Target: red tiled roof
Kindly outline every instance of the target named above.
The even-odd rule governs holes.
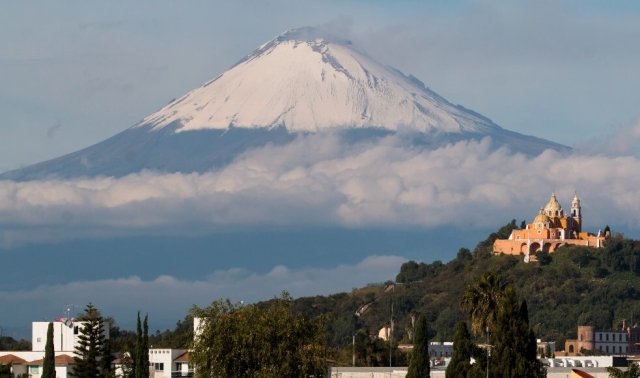
[[[189,352],[186,352],[176,358],[174,361],[175,362],[188,362]]]
[[[8,355],[1,356],[0,359],[0,364],[5,365],[11,364],[14,365],[25,364],[27,361],[23,359],[12,354],[6,354]]]
[[[64,354],[55,357],[55,365],[68,365],[75,364],[75,360],[71,356]],[[30,364],[35,365],[43,365],[43,359],[41,359],[30,362]]]

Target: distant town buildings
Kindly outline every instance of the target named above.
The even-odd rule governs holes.
[[[574,340],[567,340],[565,343],[565,351],[568,356],[575,356],[590,351],[599,350],[602,354],[613,355],[632,355],[640,353],[640,328],[634,327],[627,327],[626,322],[623,322],[623,327],[619,330],[608,330],[610,331],[597,330],[592,326],[579,326],[577,334],[578,338]]]
[[[49,322],[32,322],[32,351],[0,351],[0,364],[12,364],[12,371],[15,375],[26,374],[35,378],[39,377],[42,373],[44,353],[47,337],[47,331]],[[71,318],[58,318],[53,322],[54,340],[54,349],[56,377],[61,378],[68,377],[73,368],[75,362],[73,358],[75,348],[78,343],[79,329],[83,327],[84,322],[78,322]],[[105,339],[109,339],[108,324],[104,323]]]
[[[0,351],[0,365],[12,365],[12,371],[14,375],[26,374],[31,378],[39,378],[42,372],[47,332],[49,322],[32,322],[32,351]],[[79,335],[84,322],[78,322],[71,318],[58,318],[53,322],[54,338],[55,370],[57,378],[67,378],[72,371],[75,362],[73,358]],[[185,349],[149,348],[150,376],[151,378],[188,377],[193,377],[193,369],[189,367],[188,360],[189,352]],[[121,358],[115,360],[115,370],[116,376],[122,376],[122,364],[125,359]],[[109,323],[103,323],[105,339],[109,339]]]
[[[604,234],[600,231],[596,234],[584,232],[582,228],[583,222],[580,201],[576,193],[572,201],[570,213],[566,215],[554,192],[546,206],[542,207],[532,223],[527,225],[525,229],[513,230],[508,240],[497,239],[494,243],[494,254],[501,253],[515,255],[524,254],[526,263],[535,259],[535,254],[540,251],[553,252],[563,245],[577,245],[595,247],[602,247],[604,240],[611,235],[607,229]]]

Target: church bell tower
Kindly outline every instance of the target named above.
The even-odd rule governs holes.
[[[572,216],[574,225],[574,229],[576,233],[580,233],[581,231],[581,210],[580,201],[576,193],[572,201],[571,210],[571,218]]]

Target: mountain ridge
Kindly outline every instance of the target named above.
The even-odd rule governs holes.
[[[417,78],[377,62],[350,42],[312,28],[291,29],[263,44],[222,74],[184,95],[171,101],[133,126],[99,143],[57,158],[0,174],[0,180],[20,181],[102,176],[120,177],[147,169],[163,173],[201,173],[223,167],[244,152],[267,144],[284,145],[291,142],[301,133],[337,132],[350,143],[368,141],[406,129],[415,130],[406,147],[436,148],[465,140],[491,138],[496,149],[505,146],[513,151],[535,156],[547,149],[567,152],[570,148],[557,143],[503,129],[488,118],[461,105],[454,105],[432,90]]]

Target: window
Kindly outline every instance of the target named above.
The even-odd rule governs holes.
[[[599,340],[602,341],[602,334],[599,334]]]
[[[78,333],[78,326],[74,326],[73,333],[75,335],[79,334]]]
[[[39,336],[37,339],[38,344],[40,341],[41,343],[41,339]]]
[[[155,371],[164,371],[164,363],[154,363],[154,367]]]
[[[574,349],[573,345],[570,345],[569,348],[569,353],[574,353]]]
[[[606,341],[609,341],[609,334],[606,334]]]
[[[176,371],[182,371],[182,363],[176,363]]]
[[[29,365],[29,374],[39,374],[39,366],[35,365]]]
[[[609,353],[609,346],[606,346],[606,353]]]

